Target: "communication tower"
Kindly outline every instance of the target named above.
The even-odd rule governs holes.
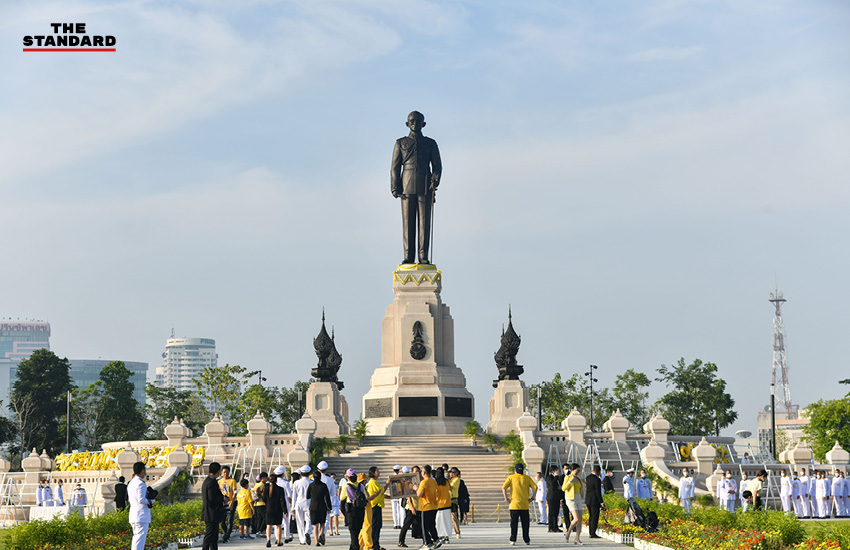
[[[789,419],[795,418],[795,411],[792,406],[788,373],[788,369],[785,346],[785,339],[781,307],[785,300],[781,291],[777,288],[775,292],[770,293],[770,297],[769,301],[774,305],[775,309],[773,340],[773,350],[772,381],[777,390],[777,398],[784,407]]]

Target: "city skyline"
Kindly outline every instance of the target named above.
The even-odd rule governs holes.
[[[846,58],[850,5],[835,1],[700,4],[659,0],[636,5],[479,2],[253,2],[99,3],[83,0],[65,6],[41,1],[0,7],[2,35],[10,37],[0,55],[7,76],[0,97],[0,228],[6,236],[0,280],[3,316],[46,319],[53,327],[50,348],[63,357],[124,357],[156,367],[172,325],[179,335],[216,339],[219,361],[258,370],[275,386],[307,379],[316,360],[311,346],[325,306],[343,362],[340,374],[354,419],[380,357],[380,320],[392,299],[391,273],[401,259],[399,204],[389,194],[390,153],[411,109],[425,113],[425,134],[439,143],[445,169],[435,210],[434,261],[443,273],[443,297],[455,321],[455,359],[476,399],[476,419],[486,420],[501,326],[511,305],[527,384],[598,365],[600,385],[611,386],[615,375],[631,367],[653,376],[660,365],[698,358],[716,363],[740,414],[734,429],[754,430],[757,411],[770,401],[773,306],[767,301],[778,280],[788,301],[783,307],[792,400],[801,406],[846,394],[844,338],[850,299],[842,290],[850,264],[847,253],[850,156],[850,63]],[[115,53],[21,53],[19,38],[46,30],[54,21],[84,21],[90,33],[116,36]],[[664,389],[653,384],[651,401]]]

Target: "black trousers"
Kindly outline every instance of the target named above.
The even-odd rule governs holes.
[[[253,525],[253,533],[265,533],[266,523],[265,519],[266,509],[265,505],[260,506],[254,506]]]
[[[405,509],[405,518],[403,523],[401,529],[399,536],[399,544],[405,543],[405,540],[408,530],[410,530],[413,524],[416,519],[417,515],[408,509]]]
[[[379,506],[373,506],[372,509],[372,521],[371,519],[373,548],[381,548],[379,543],[381,530],[383,522],[382,512],[383,508]]]
[[[560,505],[558,500],[547,500],[547,514],[548,532],[558,532],[558,521],[559,511]]]
[[[596,506],[592,505],[588,507],[589,516],[588,525],[589,534],[591,537],[596,536],[600,514],[601,506]]]
[[[416,248],[417,242],[416,238],[417,228],[419,233],[418,246],[418,257],[420,261],[427,261],[430,241],[431,209],[433,199],[431,194],[425,195],[402,195],[401,198],[404,252],[406,262],[414,262],[416,255]]]
[[[527,510],[510,510],[510,541],[515,543],[517,537],[518,522],[519,524],[521,521],[523,541],[527,543],[530,543],[529,530],[529,511]]]
[[[358,538],[364,521],[365,513],[365,509],[357,509],[352,506],[348,506],[348,524],[350,535],[350,545],[349,550],[360,550],[360,547]]]
[[[228,541],[231,534],[233,528],[236,510],[234,506],[234,508],[228,508],[225,512],[224,520],[222,522],[223,540]]]
[[[202,545],[202,550],[218,550],[218,545],[219,523],[215,521],[213,522],[205,522],[205,532]]]
[[[437,510],[430,510],[428,511],[423,511],[422,515],[424,542],[429,545],[437,541],[439,538],[438,532],[436,526],[436,520]]]

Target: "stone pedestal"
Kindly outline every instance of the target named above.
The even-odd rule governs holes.
[[[347,434],[350,430],[347,417],[347,406],[336,384],[332,382],[313,382],[308,388],[306,396],[306,408],[308,413],[317,424],[315,435],[317,437],[335,438],[342,434]]]
[[[486,429],[495,434],[506,434],[516,429],[517,421],[526,409],[529,401],[527,388],[521,380],[499,380],[490,402],[490,419]]]
[[[394,302],[387,308],[382,324],[382,353],[381,366],[374,371],[370,381],[371,389],[363,398],[364,417],[368,423],[368,434],[375,435],[461,434],[465,423],[474,418],[474,398],[466,388],[464,375],[454,362],[454,340],[453,321],[448,308],[441,300],[441,272],[432,265],[400,265],[393,275]]]

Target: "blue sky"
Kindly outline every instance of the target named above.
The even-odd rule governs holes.
[[[499,333],[511,303],[528,383],[598,365],[603,384],[629,367],[649,373],[682,357],[716,362],[739,406],[738,430],[755,428],[755,412],[769,397],[773,311],[767,296],[778,280],[788,300],[785,311],[792,397],[802,405],[847,393],[834,382],[847,377],[848,273],[850,138],[850,6],[845,2],[275,2],[33,1],[0,7],[0,67],[0,228],[3,232],[0,316],[45,318],[53,324],[52,348],[68,358],[121,358],[158,364],[172,325],[178,335],[216,338],[221,361],[263,370],[275,385],[306,378],[315,360],[311,345],[324,305],[344,359],[341,375],[354,417],[380,355],[380,320],[392,298],[390,273],[401,258],[399,207],[389,194],[388,171],[393,140],[405,134],[406,113],[420,109],[443,153],[444,175],[436,210],[435,261],[444,273],[444,297],[456,321],[456,360],[476,397],[477,418],[485,421]],[[47,33],[55,21],[84,21],[90,34],[116,35],[115,54],[22,54],[22,36]]]

